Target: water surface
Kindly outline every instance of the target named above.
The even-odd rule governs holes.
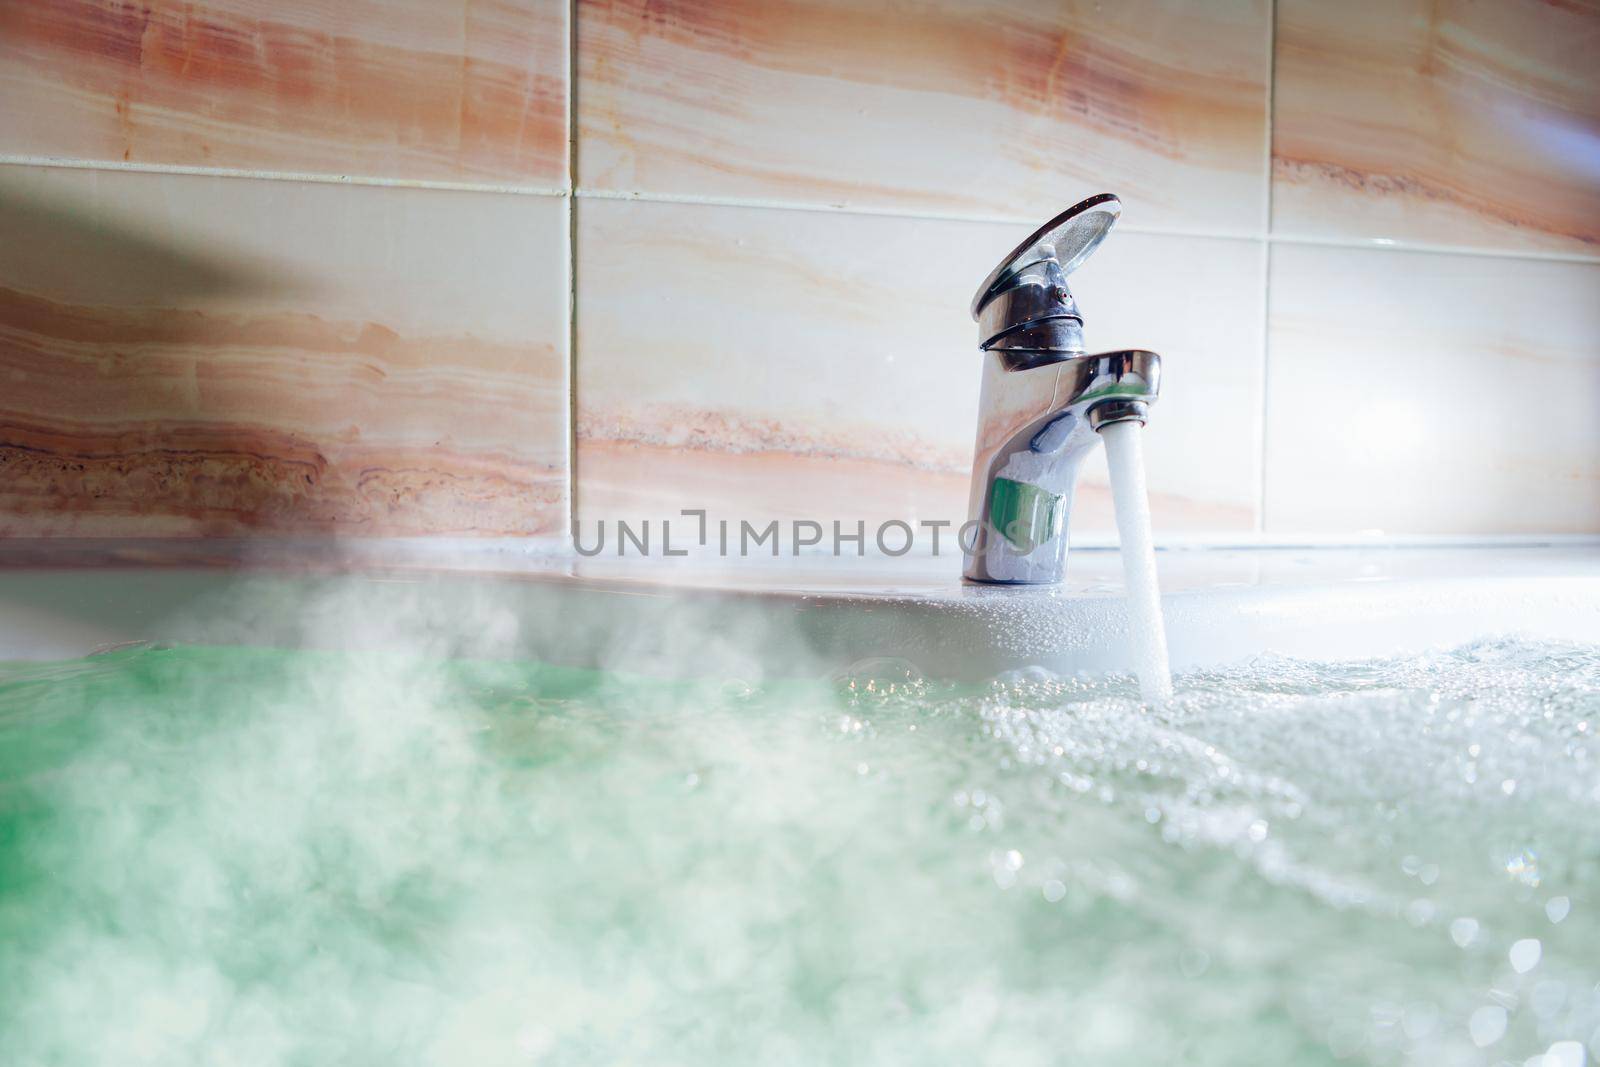
[[[928,684],[902,664],[879,661],[813,684],[686,684],[541,666],[234,648],[135,648],[68,663],[0,666],[0,1028],[8,1064],[617,1064],[1187,1063],[1576,1064],[1600,1050],[1600,649],[1499,641],[1420,659],[1335,666],[1277,660],[1179,678],[1171,706],[1144,711],[1131,681],[1024,674],[974,688]]]

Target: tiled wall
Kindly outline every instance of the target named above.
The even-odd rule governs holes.
[[[1166,541],[1600,533],[1600,66],[1600,15],[1592,6],[1409,0],[1078,3],[1030,0],[576,0],[354,0],[339,4],[13,0],[0,5],[0,533],[14,536],[399,535],[563,536],[570,518],[670,517],[686,506],[748,519],[962,518],[980,368],[966,302],[990,266],[1035,224],[1086,194],[1111,189],[1125,199],[1123,226],[1073,280],[1093,347],[1153,347],[1165,356],[1164,394],[1146,434],[1158,533]],[[1112,529],[1103,464],[1096,460],[1080,496],[1074,534],[1091,539]]]
[[[0,534],[88,536],[403,534],[551,535],[565,529],[569,503],[568,382],[568,10],[552,0],[357,0],[329,3],[4,0],[0,11],[0,221]]]

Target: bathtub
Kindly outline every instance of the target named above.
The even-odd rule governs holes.
[[[10,544],[0,578],[0,985],[0,1028],[17,1063],[372,1062],[429,1064],[842,1063],[1528,1064],[1581,1067],[1600,1053],[1600,862],[1593,844],[1600,794],[1600,553],[1592,546],[1165,551],[1159,556],[1178,695],[1155,707],[1137,698],[1115,552],[1078,551],[1059,590],[963,586],[952,560],[809,560],[729,566],[562,559],[504,547]]]
[[[126,642],[253,643],[284,647],[379,647],[406,639],[393,622],[425,620],[428,640],[446,642],[451,655],[526,658],[578,666],[616,667],[667,676],[784,676],[839,668],[880,656],[906,660],[932,677],[971,681],[1033,664],[1066,673],[1131,671],[1119,560],[1114,550],[1076,549],[1067,582],[1058,588],[982,586],[961,583],[956,559],[799,559],[747,561],[575,559],[500,546],[284,545],[273,548],[226,542],[204,546],[13,542],[0,569],[0,658],[60,660]],[[1495,635],[1600,642],[1600,544],[1546,544],[1510,547],[1374,547],[1168,550],[1157,554],[1173,669],[1232,664],[1268,653],[1324,660],[1400,655]]]

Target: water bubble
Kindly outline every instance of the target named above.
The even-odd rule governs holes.
[[[1476,919],[1469,917],[1461,917],[1452,921],[1449,928],[1450,937],[1458,947],[1465,948],[1472,944],[1477,938],[1479,930],[1479,924]]]
[[[1498,1005],[1486,1005],[1475,1010],[1469,1018],[1468,1030],[1470,1038],[1477,1047],[1485,1048],[1497,1042],[1503,1037],[1506,1030],[1508,1017],[1506,1010]]]
[[[1525,849],[1505,860],[1504,870],[1517,881],[1530,887],[1537,888],[1542,880],[1537,855],[1531,849]]]
[[[928,685],[926,677],[918,666],[906,659],[895,657],[870,657],[857,661],[833,676],[834,683],[852,697],[883,699],[894,697],[914,697],[926,691]]]
[[[1044,882],[1041,888],[1043,897],[1047,902],[1056,903],[1063,899],[1066,893],[1066,887],[1062,881],[1055,879],[1051,879]]]
[[[1538,1067],[1584,1067],[1586,1060],[1585,1050],[1582,1044],[1575,1040],[1564,1040],[1553,1043],[1542,1057],[1538,1058]]]
[[[1542,944],[1538,939],[1529,938],[1516,941],[1509,950],[1508,957],[1513,969],[1521,975],[1530,971],[1538,965],[1542,956]]]
[[[1020,686],[1048,686],[1056,684],[1062,680],[1061,675],[1041,665],[1037,664],[1003,672],[996,679],[1004,685],[1013,687]]]
[[[1568,916],[1571,906],[1570,899],[1565,895],[1554,897],[1547,901],[1545,907],[1545,912],[1549,921],[1553,924],[1559,924]]]
[[[1547,979],[1539,982],[1535,985],[1529,997],[1529,1004],[1535,1014],[1541,1018],[1549,1018],[1555,1015],[1566,1002],[1566,986],[1558,980]]]

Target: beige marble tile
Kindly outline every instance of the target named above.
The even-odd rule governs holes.
[[[1273,129],[1273,223],[1275,232],[1359,240],[1377,239],[1517,251],[1539,250],[1600,255],[1600,48],[1600,9],[1591,4],[1514,0],[1485,4],[1466,0],[1365,0],[1333,4],[1310,0],[1283,0],[1278,4]]]
[[[578,7],[578,176],[581,187],[1028,219],[1048,216],[1063,204],[1106,189],[1125,196],[1129,222],[1150,227],[1257,233],[1264,223],[1270,13],[1267,0],[1228,0],[1200,5],[1157,0],[1112,4],[1031,0],[919,0],[905,5],[862,4],[852,0],[580,0]]]
[[[1259,241],[1134,234],[1113,235],[1073,278],[1072,286],[1084,315],[1089,349],[1148,348],[1162,354],[1162,394],[1147,423],[1145,449],[1157,540],[1192,534],[1232,539],[1256,532],[1261,476],[1264,250]],[[1089,458],[1083,479],[1093,508],[1084,512],[1084,529],[1114,538],[1115,524],[1102,448]]]
[[[1268,383],[1266,525],[1268,535],[1361,533],[1487,535],[1600,533],[1600,264],[1278,245],[1272,256]]]
[[[578,206],[577,431],[576,488],[579,513],[590,541],[599,519],[670,518],[685,507],[736,520],[963,520],[965,515],[981,368],[968,302],[982,277],[1026,233],[1025,228],[977,223],[649,202],[580,199]],[[1158,530],[1164,535],[1253,532],[1258,488],[1261,250],[1256,242],[1116,234],[1075,278],[1092,344],[1102,348],[1150,346],[1165,351],[1169,384],[1150,429],[1149,454]],[[1072,527],[1079,537],[1114,530],[1102,457],[1090,463]]]
[[[555,534],[565,529],[567,464],[565,200],[549,197],[12,166],[0,174],[0,535],[455,534]]]
[[[254,0],[124,3],[111,0],[5,0],[0,18],[0,153],[287,172],[566,186],[568,4],[563,0],[344,0],[339,2],[263,4]]]

